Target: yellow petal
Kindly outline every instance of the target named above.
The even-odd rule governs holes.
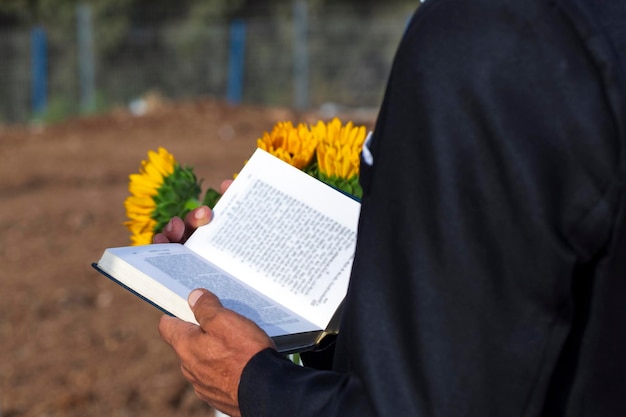
[[[150,244],[152,241],[153,233],[151,232],[146,232],[148,233],[134,234],[131,237],[131,241],[133,246],[137,246]]]
[[[175,162],[173,156],[163,148],[159,146],[158,152],[150,151],[148,152],[149,160],[149,165],[145,168],[154,168],[160,175],[162,177],[166,176],[172,173],[174,169],[174,164]]]

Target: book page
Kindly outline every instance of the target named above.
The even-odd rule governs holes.
[[[215,208],[212,223],[198,229],[185,245],[252,287],[279,301],[308,320],[324,328],[345,296],[355,249],[356,233],[360,203],[261,150],[257,150]]]
[[[194,322],[193,315],[186,301],[188,295],[194,288],[205,288],[217,295],[223,305],[252,320],[265,330],[270,337],[293,333],[320,330],[320,328],[296,315],[248,286],[230,276],[183,246],[178,244],[164,244],[143,246],[106,249],[108,253],[123,260],[128,266],[120,265],[119,261],[105,257],[99,262],[99,266],[105,270],[112,267],[118,271],[113,275],[126,280],[122,283],[149,298],[161,307],[182,319]],[[154,280],[139,280],[128,268],[134,269],[140,273],[150,277]],[[167,307],[178,310],[172,312]]]

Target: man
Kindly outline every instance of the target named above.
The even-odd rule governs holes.
[[[295,366],[272,350],[271,342],[254,324],[220,306],[218,299],[204,291],[193,291],[189,299],[201,327],[163,317],[160,332],[181,358],[183,372],[203,399],[230,415],[257,416],[626,416],[626,108],[624,104],[624,59],[626,55],[626,3],[606,0],[429,0],[417,11],[398,50],[370,148],[372,159],[361,164],[364,194],[355,261],[331,371]],[[186,228],[178,218],[155,241],[177,240],[211,216],[206,208],[189,217]]]

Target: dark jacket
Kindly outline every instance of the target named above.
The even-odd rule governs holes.
[[[253,358],[243,372],[239,393],[243,416],[399,416],[450,417],[575,416],[626,417],[626,116],[623,63],[626,52],[626,3],[619,0],[429,0],[417,10],[398,50],[371,145],[373,166],[362,163],[361,178],[364,194],[355,261],[332,372],[296,367],[268,349]]]

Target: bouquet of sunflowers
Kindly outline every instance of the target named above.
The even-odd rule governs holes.
[[[336,118],[327,123],[320,121],[311,126],[300,124],[294,127],[291,122],[278,122],[270,133],[266,132],[257,141],[257,146],[310,175],[357,198],[363,194],[359,184],[359,156],[366,134],[365,126],[354,126],[351,121],[344,125]],[[216,190],[209,188],[200,200],[202,189],[192,167],[180,165],[166,149],[159,147],[157,151],[149,151],[147,160],[142,161],[139,173],[129,175],[129,186],[130,196],[124,201],[128,219],[124,224],[131,233],[131,244],[136,245],[150,244],[154,234],[159,233],[173,216],[183,217],[191,210],[204,204],[213,207],[221,195]]]

